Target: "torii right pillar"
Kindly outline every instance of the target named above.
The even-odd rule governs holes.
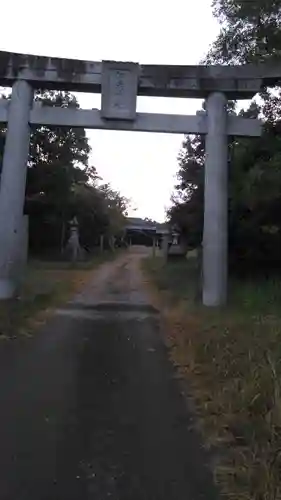
[[[213,92],[207,99],[206,108],[207,114],[208,132],[206,138],[205,184],[204,224],[203,243],[203,304],[210,307],[223,306],[227,300],[228,262],[228,131],[227,98],[225,94],[220,92]]]

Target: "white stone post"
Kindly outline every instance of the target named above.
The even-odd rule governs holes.
[[[167,234],[163,234],[162,237],[162,256],[163,256],[165,261],[169,260],[168,259],[169,240],[169,235]]]
[[[155,258],[156,254],[156,238],[153,234],[152,250],[152,257]]]
[[[104,236],[102,233],[100,236],[100,253],[103,254],[104,250]]]
[[[206,105],[208,128],[206,140],[205,186],[204,224],[203,247],[203,304],[210,307],[221,306],[225,304],[227,299],[227,269],[228,225],[228,173],[227,106],[227,98],[223,93],[215,92],[208,97]]]
[[[17,262],[18,254],[17,247],[20,243],[22,233],[21,228],[23,221],[23,211],[25,195],[26,178],[30,136],[29,117],[33,99],[33,91],[28,82],[21,80],[17,80],[13,86],[11,100],[9,104],[8,117],[8,122],[5,145],[2,168],[0,191],[0,299],[7,299],[12,297],[15,293],[17,284],[14,275],[14,271],[17,267]]]

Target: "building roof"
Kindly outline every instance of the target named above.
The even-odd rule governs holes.
[[[166,223],[157,223],[159,222],[144,219],[135,217],[127,217],[127,229],[131,228],[137,230],[138,228],[141,230],[155,230],[160,233],[169,231],[169,225]]]

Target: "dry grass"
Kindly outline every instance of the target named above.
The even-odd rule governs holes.
[[[23,283],[20,295],[17,299],[0,302],[0,340],[6,340],[23,335],[30,335],[38,325],[43,323],[54,308],[66,301],[87,282],[92,275],[90,271],[94,269],[105,260],[111,258],[111,254],[104,254],[104,257],[97,257],[90,261],[80,263],[74,266],[71,264],[63,262],[55,262],[33,261],[29,263]]]
[[[273,500],[281,498],[281,290],[281,283],[271,280],[261,283],[232,283],[229,306],[223,310],[210,310],[202,307],[194,299],[196,292],[195,278],[196,274],[192,261],[182,264],[175,264],[164,267],[160,259],[145,261],[145,267],[159,291],[164,315],[167,326],[167,341],[170,348],[171,357],[177,366],[181,376],[186,381],[198,415],[197,423],[206,443],[213,453],[215,478],[225,498],[239,500]]]

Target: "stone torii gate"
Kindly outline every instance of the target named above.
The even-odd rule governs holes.
[[[260,136],[262,126],[259,121],[228,115],[226,109],[227,99],[250,99],[265,85],[273,85],[280,80],[281,68],[262,65],[256,66],[158,66],[108,61],[96,62],[53,58],[0,52],[0,85],[12,87],[11,101],[0,101],[0,122],[8,124],[2,168],[0,196],[0,299],[10,298],[14,293],[16,286],[15,270],[17,266],[23,223],[23,212],[30,131],[30,127],[40,125],[50,125],[96,129],[124,130],[206,135],[205,194],[203,253],[203,303],[207,306],[223,305],[227,298],[227,218],[228,136]],[[194,98],[206,99],[206,112],[193,116],[141,113],[136,112],[137,95]],[[33,91],[37,88],[64,90],[102,94],[102,110],[67,109],[41,106],[33,102]]]

